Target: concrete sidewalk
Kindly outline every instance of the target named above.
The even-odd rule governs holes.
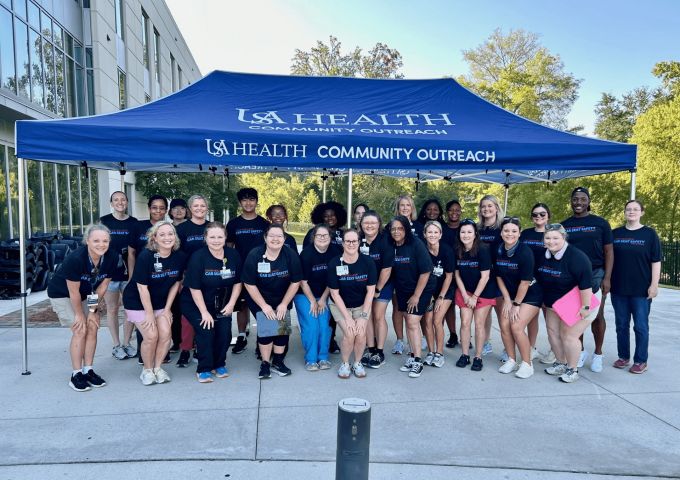
[[[637,376],[609,366],[617,358],[613,314],[609,307],[604,371],[596,374],[584,367],[580,381],[567,386],[539,370],[528,381],[497,373],[498,359],[502,347],[497,329],[492,336],[494,351],[480,374],[454,367],[461,349],[448,350],[444,369],[427,368],[418,380],[398,371],[402,358],[388,354],[388,363],[379,370],[369,370],[366,379],[339,380],[335,374],[340,357],[333,355],[334,368],[328,371],[304,372],[299,335],[294,335],[287,362],[294,372],[291,377],[257,380],[258,363],[253,356],[253,334],[245,354],[227,357],[231,377],[204,385],[197,383],[193,369],[166,368],[172,377],[171,384],[143,387],[138,378],[140,368],[134,360],[116,361],[110,354],[110,336],[104,327],[100,332],[95,369],[109,382],[107,387],[80,394],[68,389],[69,365],[67,348],[71,332],[57,327],[29,330],[30,376],[21,376],[21,329],[0,328],[0,399],[4,407],[0,415],[0,479],[85,478],[166,478],[186,474],[193,478],[253,478],[267,475],[282,478],[334,478],[337,402],[346,397],[364,398],[372,402],[371,478],[501,478],[520,479],[594,478],[598,475],[680,478],[680,376],[674,368],[679,358],[680,331],[677,326],[680,291],[663,289],[652,308],[649,372]],[[548,348],[542,324],[538,349]],[[592,336],[587,332],[586,347],[592,351]]]

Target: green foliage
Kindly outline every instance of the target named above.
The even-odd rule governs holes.
[[[599,138],[621,142],[627,142],[633,133],[633,127],[638,116],[650,106],[656,94],[647,87],[641,87],[622,95],[620,99],[608,93],[603,93],[601,98],[595,108],[596,120],[594,132]]]
[[[358,46],[348,53],[342,53],[341,44],[335,36],[330,36],[328,44],[320,41],[308,51],[297,49],[292,60],[291,73],[295,75],[318,76],[331,76],[377,78],[403,78],[403,74],[399,72],[403,64],[401,54],[395,49],[389,48],[386,44],[378,43],[365,55]]]
[[[458,78],[459,82],[493,103],[521,116],[558,128],[565,129],[567,125],[566,117],[578,96],[578,91],[581,81],[565,71],[559,55],[554,55],[541,45],[536,34],[522,30],[511,30],[506,36],[501,29],[496,29],[484,43],[473,49],[463,50],[463,55],[470,69],[470,73]]]

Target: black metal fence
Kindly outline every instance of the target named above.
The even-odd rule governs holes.
[[[660,284],[680,287],[680,242],[677,241],[673,242],[661,242],[662,258]]]

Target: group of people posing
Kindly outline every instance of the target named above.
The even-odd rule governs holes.
[[[231,353],[245,352],[251,313],[256,320],[259,379],[292,374],[285,361],[291,332],[291,309],[295,305],[307,372],[332,368],[330,353],[340,353],[339,378],[366,377],[368,368],[383,367],[388,329],[386,313],[390,301],[396,340],[390,352],[407,357],[400,370],[417,379],[427,366],[441,368],[445,363],[445,347],[462,349],[455,367],[483,370],[483,357],[493,352],[490,341],[493,307],[499,324],[504,349],[499,372],[526,379],[533,375],[535,358],[549,365],[544,371],[567,383],[577,381],[579,369],[590,359],[591,371],[602,372],[605,324],[603,306],[610,291],[616,319],[618,358],[612,366],[642,374],[647,368],[650,305],[658,290],[661,257],[659,239],[653,229],[640,223],[645,207],[635,199],[624,205],[625,225],[612,231],[607,221],[590,212],[590,191],[580,186],[571,193],[572,216],[559,223],[552,223],[549,206],[538,202],[531,210],[532,227],[522,230],[519,218],[504,215],[495,196],[486,194],[479,203],[477,219],[461,218],[461,205],[455,199],[442,206],[437,199],[427,200],[418,211],[410,195],[396,198],[393,218],[386,222],[364,203],[353,208],[352,227],[346,228],[348,213],[339,202],[317,204],[310,217],[314,226],[305,236],[300,254],[295,240],[286,230],[288,215],[284,205],[269,206],[265,219],[257,214],[258,192],[248,187],[236,193],[242,214],[227,223],[207,222],[208,201],[201,195],[171,201],[157,194],[148,199],[149,219],[137,220],[127,214],[128,199],[122,191],[111,195],[112,212],[84,232],[83,246],[68,255],[50,281],[47,293],[62,325],[72,327],[70,387],[79,392],[107,384],[92,368],[100,319],[104,309],[113,342],[112,355],[119,360],[137,356],[142,367],[140,381],[146,385],[171,381],[163,365],[171,361],[169,352],[179,352],[177,367],[187,367],[192,354],[197,362],[196,380],[204,384],[229,375],[225,359],[232,339],[232,316],[236,312],[238,336]],[[536,348],[541,310],[544,317],[551,351],[541,356]],[[596,346],[592,357],[583,349],[583,334],[590,325]],[[630,365],[630,318],[634,321],[635,351]],[[121,341],[118,314],[122,303],[126,316]],[[136,328],[138,349],[130,345]],[[339,346],[335,339],[338,324],[342,334]],[[456,329],[456,306],[459,310],[460,330]],[[445,323],[451,335],[445,339]]]

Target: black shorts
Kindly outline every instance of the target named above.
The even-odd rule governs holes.
[[[419,302],[415,311],[409,313],[413,315],[418,315],[422,316],[426,313],[428,308],[432,301],[433,291],[425,289],[422,294],[420,298]],[[412,296],[413,292],[408,293],[396,291],[398,312],[407,313],[407,305],[408,299]]]

